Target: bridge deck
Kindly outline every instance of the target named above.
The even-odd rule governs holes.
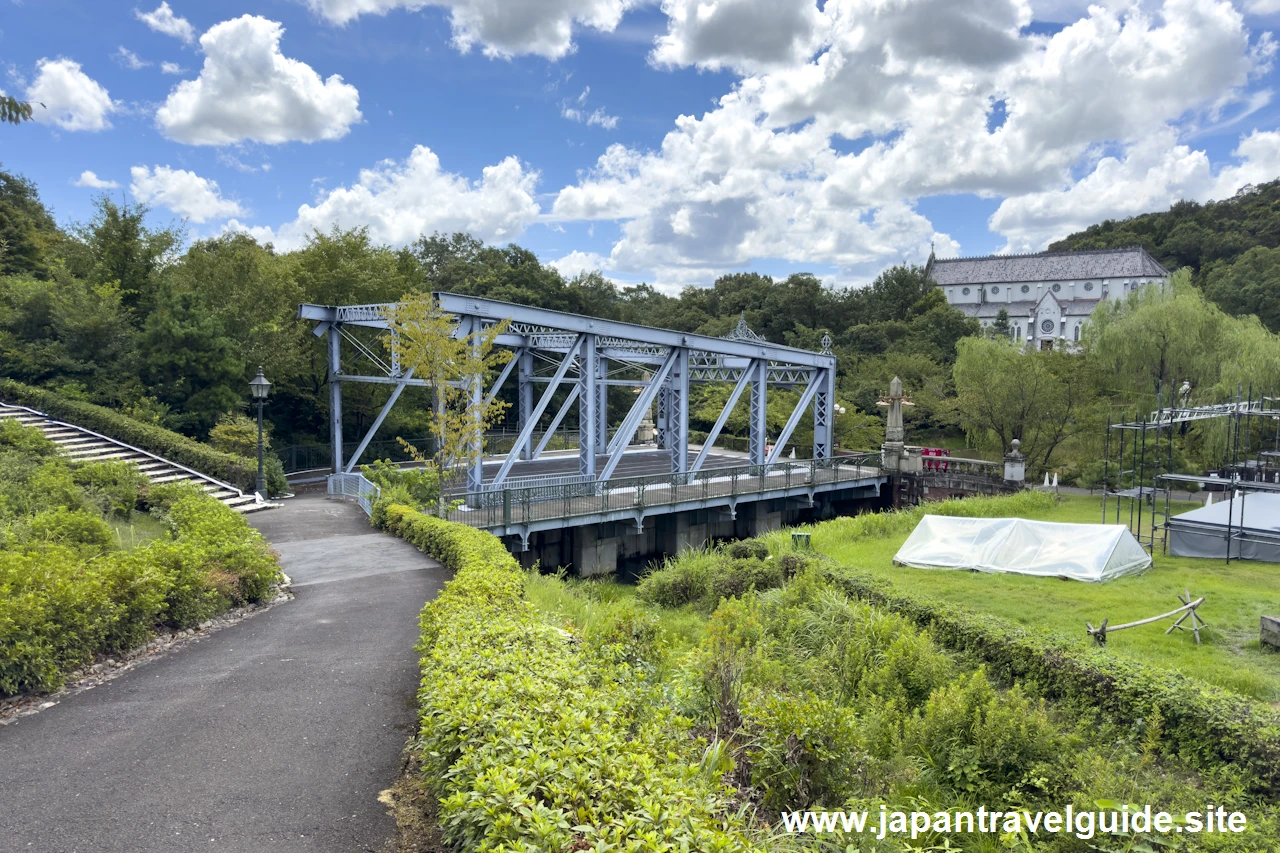
[[[851,459],[815,465],[807,461],[777,463],[764,469],[741,465],[742,459],[722,456],[715,467],[689,475],[664,474],[612,479],[605,483],[577,483],[508,489],[468,495],[469,502],[449,513],[449,520],[476,527],[499,531],[546,529],[571,518],[583,523],[639,517],[646,515],[780,497],[795,497],[847,488],[877,485],[885,480],[877,460]],[[637,466],[652,465],[655,460],[636,459]],[[665,455],[653,454],[665,462]]]

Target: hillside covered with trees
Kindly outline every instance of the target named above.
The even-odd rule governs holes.
[[[300,249],[280,252],[239,232],[191,242],[180,225],[158,223],[146,208],[100,197],[91,221],[59,225],[29,181],[0,171],[0,376],[108,407],[141,421],[174,429],[239,455],[252,454],[253,429],[241,415],[248,403],[248,381],[261,364],[274,385],[268,412],[273,447],[328,445],[327,363],[324,345],[296,315],[298,303],[347,304],[395,301],[418,292],[449,291],[557,310],[711,335],[727,335],[740,320],[771,341],[817,350],[828,333],[839,362],[838,395],[847,412],[836,421],[837,441],[845,448],[875,448],[882,439],[877,400],[896,374],[914,398],[907,428],[920,443],[949,443],[998,456],[1018,437],[1037,471],[1053,469],[1092,484],[1107,413],[1151,409],[1188,381],[1194,402],[1219,402],[1241,388],[1269,389],[1280,367],[1280,212],[1280,182],[1245,190],[1229,201],[1204,205],[1181,203],[1169,211],[1096,226],[1054,248],[1082,248],[1142,244],[1179,273],[1166,293],[1141,294],[1092,319],[1078,351],[1021,353],[1001,336],[982,337],[977,323],[949,305],[919,267],[891,267],[865,288],[830,288],[806,272],[780,279],[740,272],[672,296],[646,284],[620,286],[594,271],[567,278],[520,245],[488,246],[466,234],[426,234],[402,249],[375,244],[362,229],[312,234]],[[409,389],[380,431],[380,439],[428,435],[430,402],[425,389]],[[390,392],[386,386],[348,385],[344,393],[344,426],[349,437],[361,436]],[[730,389],[722,384],[699,385],[691,402],[691,430],[705,430],[715,421]],[[1199,432],[1185,437],[1187,468],[1221,465],[1220,437]],[[771,432],[783,427],[798,392],[772,392],[767,416]],[[612,389],[610,422],[618,423],[635,397],[622,387]],[[746,432],[746,398],[728,420],[724,442]],[[803,421],[792,440],[799,449],[808,446],[811,426]]]
[[[240,233],[189,242],[181,225],[159,223],[147,208],[100,197],[90,222],[59,225],[30,181],[0,170],[0,375],[121,410],[136,418],[204,439],[220,420],[248,404],[248,381],[261,363],[275,386],[268,412],[276,447],[328,442],[325,347],[296,316],[298,303],[343,304],[393,301],[416,291],[449,291],[558,310],[712,335],[726,335],[741,319],[768,340],[817,350],[824,334],[831,333],[841,365],[841,395],[862,410],[843,426],[873,428],[859,443],[876,443],[875,401],[895,373],[917,391],[916,423],[950,422],[936,403],[948,395],[957,341],[977,331],[977,324],[946,304],[917,268],[892,268],[865,289],[831,289],[804,272],[781,280],[753,273],[725,275],[708,287],[689,287],[674,297],[645,284],[619,287],[594,271],[568,279],[520,246],[491,247],[465,234],[425,235],[404,249],[375,245],[362,229],[316,233],[297,251],[281,252]],[[358,434],[383,404],[387,389],[364,385],[347,387],[343,406],[349,434]],[[423,434],[426,395],[409,393],[380,434]],[[706,388],[694,401],[694,429],[707,429],[718,414],[716,389]],[[784,424],[792,398],[778,393],[770,412],[771,426]],[[620,419],[630,396],[620,389],[614,402]]]
[[[1110,248],[1141,245],[1170,270],[1190,267],[1194,283],[1225,311],[1236,316],[1255,314],[1271,332],[1280,332],[1280,179],[1269,183],[1241,188],[1232,198],[1202,204],[1192,201],[1179,201],[1167,211],[1144,214],[1123,220],[1107,220],[1050,245],[1050,251]]]

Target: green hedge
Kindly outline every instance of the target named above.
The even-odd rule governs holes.
[[[447,843],[469,851],[659,850],[712,851],[757,851],[741,825],[734,826],[732,802],[718,778],[676,757],[692,744],[684,731],[638,713],[625,681],[585,654],[562,632],[543,621],[524,597],[522,571],[499,541],[488,533],[427,516],[403,505],[382,506],[378,515],[384,526],[455,571],[455,577],[423,611],[419,741],[425,783],[440,800],[439,822]]]
[[[1115,722],[1126,723],[1145,718],[1157,707],[1163,718],[1163,750],[1203,770],[1229,765],[1239,769],[1251,791],[1270,797],[1280,796],[1280,712],[1234,693],[1140,663],[1122,660],[1098,650],[1081,648],[946,603],[906,594],[885,580],[844,568],[829,568],[826,576],[846,593],[905,616],[930,631],[937,642],[986,662],[990,672],[1008,681],[1017,680],[1047,698],[1079,708],[1097,709]]]
[[[256,488],[257,460],[218,451],[195,440],[156,425],[140,422],[114,410],[82,401],[69,399],[49,390],[30,386],[5,378],[0,378],[0,400],[36,409],[57,419],[66,421],[163,457],[201,473],[224,481],[250,494]],[[282,463],[272,454],[264,459],[269,492],[276,495],[285,493],[287,489]]]
[[[158,628],[185,630],[235,605],[264,599],[279,574],[278,564],[262,538],[241,515],[191,486],[153,486],[149,498],[172,535],[131,551],[103,551],[83,533],[55,538],[50,543],[0,551],[0,696],[60,687],[66,673],[100,655],[124,652],[148,640]],[[63,509],[48,515],[79,516],[96,523],[109,535],[109,528],[96,517]]]

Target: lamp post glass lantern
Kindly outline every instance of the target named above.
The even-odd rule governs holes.
[[[271,384],[265,377],[261,365],[256,376],[249,384],[253,397],[257,403],[258,439],[258,467],[256,489],[257,493],[263,498],[267,497],[264,473],[263,454],[263,405],[270,392]]]

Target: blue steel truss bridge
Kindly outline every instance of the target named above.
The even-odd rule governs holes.
[[[435,293],[440,308],[456,318],[454,336],[463,337],[508,320],[495,345],[511,349],[512,357],[487,386],[474,380],[464,387],[472,403],[514,392],[518,432],[505,455],[487,458],[481,453],[468,467],[462,507],[450,519],[494,531],[526,558],[571,563],[583,574],[612,570],[619,558],[666,553],[714,538],[755,534],[811,513],[832,514],[838,502],[879,501],[886,480],[877,453],[851,457],[833,455],[836,360],[826,339],[819,353],[761,340],[742,323],[724,338],[666,330],[449,293]],[[334,488],[350,490],[365,451],[405,389],[428,385],[400,366],[394,345],[389,352],[370,336],[390,336],[389,304],[329,306],[303,304],[298,318],[315,323],[314,334],[327,338]],[[343,386],[351,382],[391,386],[389,397],[349,457],[343,459]],[[689,445],[690,388],[696,383],[722,383],[728,395],[702,446]],[[743,395],[749,400],[747,454],[716,453],[713,447]],[[782,388],[799,396],[784,426],[771,436],[765,418],[770,392]],[[546,454],[546,440],[567,421],[577,420],[577,448],[570,456]],[[804,418],[812,419],[812,446],[792,455],[792,437]],[[610,388],[627,388],[630,401],[622,418],[610,421]],[[637,433],[655,411],[653,444],[637,447]]]

